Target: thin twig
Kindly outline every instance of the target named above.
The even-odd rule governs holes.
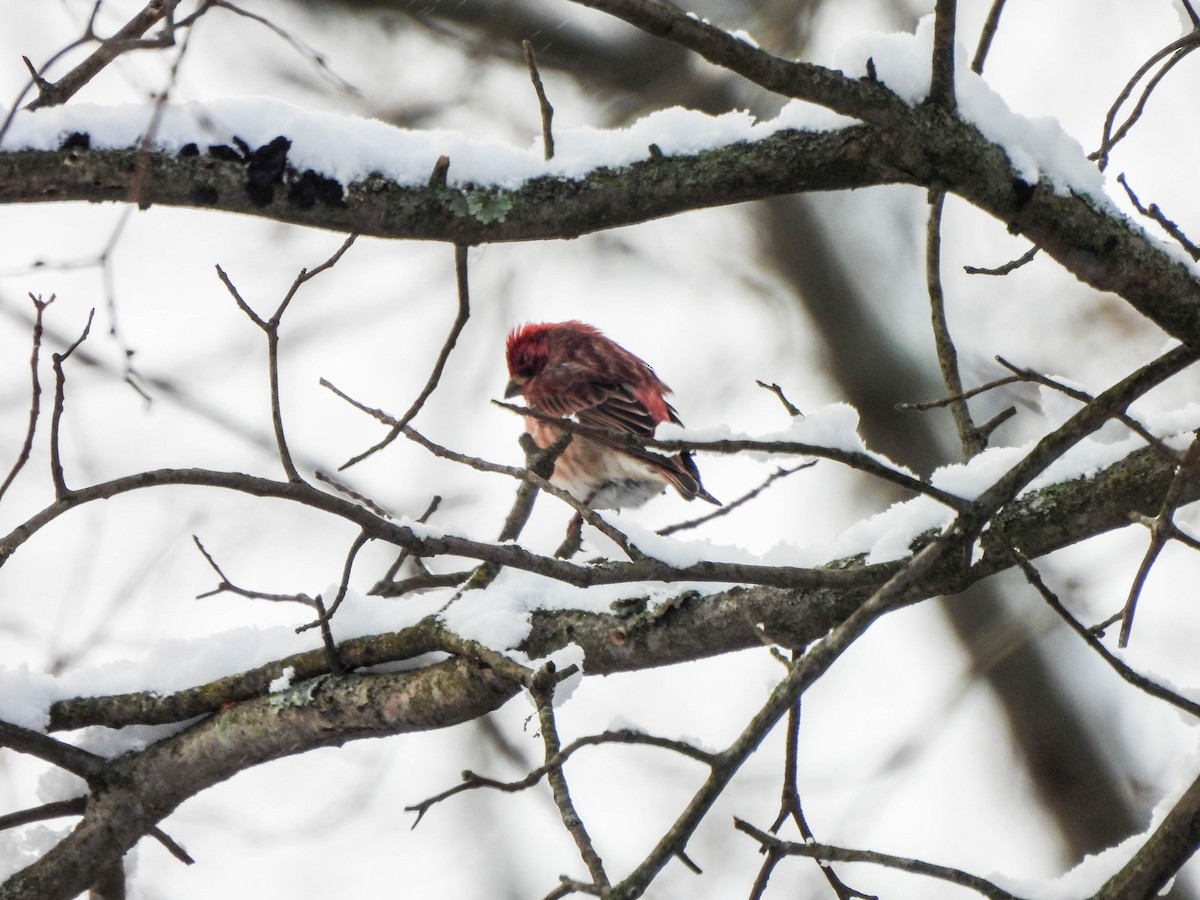
[[[658,529],[656,533],[661,536],[667,536],[705,524],[728,513],[755,498],[767,489],[775,481],[801,470],[809,468],[817,464],[815,460],[789,468],[780,468],[773,472],[760,484],[733,501],[728,502],[718,509],[696,518],[683,521]]]
[[[56,499],[62,500],[71,494],[65,482],[60,449],[60,430],[65,398],[65,376],[63,364],[89,335],[95,311],[93,307],[89,312],[88,320],[81,334],[64,352],[52,354],[53,367],[56,378],[55,400],[52,413],[50,443],[50,466]]]
[[[394,520],[395,516],[373,500],[323,471],[315,470],[314,474],[315,480],[328,484],[340,493],[350,498],[379,517]]]
[[[319,627],[326,663],[329,669],[334,675],[345,674],[348,670],[342,660],[332,633],[327,610],[321,595],[317,594],[314,599],[318,615],[317,619],[313,624]],[[302,626],[296,629],[297,633],[311,626]]]
[[[401,431],[405,437],[417,443],[438,457],[461,463],[479,471],[501,474],[520,480],[532,482],[541,490],[554,496],[568,505],[586,521],[615,543],[631,558],[640,558],[643,554],[630,544],[628,538],[601,518],[598,514],[567,492],[527,469],[494,464],[478,458],[456,452],[435,443],[406,425]],[[366,406],[342,391],[326,379],[322,378],[319,383],[356,408],[384,423],[394,427],[398,421],[382,410]]]
[[[802,416],[802,412],[786,397],[781,387],[775,383],[767,383],[756,379],[756,385],[771,392],[776,395],[787,411],[793,417]]]
[[[971,64],[971,69],[977,74],[982,74],[986,58],[990,50],[991,45],[997,31],[1005,0],[994,0],[984,23],[974,57]]]
[[[926,279],[935,345],[940,369],[950,397],[954,398],[948,404],[956,426],[964,456],[969,459],[982,451],[986,445],[973,421],[966,401],[963,397],[963,387],[958,365],[957,351],[948,325],[940,273],[941,261],[941,225],[945,196],[945,190],[935,188],[929,191],[929,210],[926,234]]]
[[[187,865],[191,865],[196,862],[181,845],[164,832],[159,827],[155,826],[149,832],[167,851],[179,861]]]
[[[715,754],[701,749],[688,742],[649,734],[632,729],[616,729],[575,739],[542,765],[532,770],[523,778],[513,781],[499,781],[468,770],[463,772],[461,782],[442,792],[404,809],[417,813],[414,829],[428,810],[438,803],[464,792],[480,789],[489,789],[507,793],[516,793],[535,786],[554,768],[559,768],[579,750],[589,747],[617,744],[654,747],[669,750],[706,765],[712,766],[717,759]]]
[[[524,56],[532,83],[537,95],[541,117],[544,154],[546,160],[552,159],[554,155],[554,141],[551,126],[554,110],[547,97],[537,64],[532,44],[530,40],[523,40],[522,45]]]
[[[1075,388],[1028,368],[1017,366],[1000,356],[995,356],[997,362],[1014,373],[1019,379],[1048,387],[1084,404],[1091,403],[1095,399],[1091,394]],[[1173,457],[1177,454],[1163,442],[1163,441],[1122,410],[1117,412],[1113,417],[1166,456]]]
[[[310,47],[267,17],[259,15],[236,5],[228,0],[207,0],[211,5],[225,9],[239,16],[263,25],[281,38],[311,63],[327,80],[344,93],[355,98],[362,98],[362,92],[347,80],[333,71],[324,55]]]
[[[339,471],[347,469],[386,447],[396,439],[421,409],[438,384],[447,361],[470,315],[469,290],[467,263],[467,246],[455,244],[455,266],[457,286],[458,306],[456,318],[436,360],[432,371],[424,387],[407,411],[394,424],[391,430],[384,439],[341,465]]]
[[[894,408],[899,411],[926,411],[932,409],[946,407],[958,400],[965,400],[997,388],[1026,381],[1024,377],[1017,375],[1003,377],[958,394],[929,401],[909,403],[897,403]]]
[[[149,29],[172,13],[179,0],[152,0],[109,39],[99,40],[99,46],[91,55],[72,70],[54,83],[47,82],[39,76],[39,95],[26,108],[32,110],[64,104],[120,55],[132,50],[170,47],[174,42],[173,28],[166,29],[161,37],[147,40],[142,37]],[[97,39],[93,30],[95,10],[83,42]]]
[[[540,478],[548,481],[552,475],[556,461],[572,440],[574,436],[564,432],[547,448],[539,448],[529,434],[523,433],[518,440],[526,456],[526,469]],[[531,481],[521,481],[514,502],[498,536],[500,542],[515,540],[519,537],[532,512],[535,500],[540,492],[538,485]]]
[[[196,595],[196,599],[202,599],[224,593],[229,593],[249,599],[259,599],[274,602],[293,602],[315,608],[319,605],[316,600],[303,593],[293,594],[286,594],[263,592],[239,587],[230,581],[212,555],[204,546],[198,536],[193,533],[192,537],[196,547],[220,579],[219,584],[214,588]]]
[[[1103,126],[1101,147],[1088,157],[1096,161],[1101,172],[1107,167],[1109,156],[1113,147],[1123,139],[1140,118],[1151,93],[1167,72],[1185,56],[1200,45],[1200,29],[1196,29],[1155,52],[1134,74],[1127,82],[1109,109]],[[1140,96],[1134,110],[1114,133],[1113,128],[1118,111],[1132,93],[1133,89],[1147,72],[1166,57],[1171,57],[1157,74],[1152,77]]]
[[[734,828],[758,840],[763,847],[780,854],[801,856],[816,859],[825,863],[834,861],[849,862],[866,862],[938,879],[973,890],[990,900],[1020,900],[1016,896],[1004,890],[992,882],[964,871],[919,860],[870,851],[848,849],[814,842],[798,843],[783,841],[768,833],[760,830],[740,819],[734,818]]]
[[[327,612],[322,612],[317,621],[299,627],[295,630],[300,633],[328,622],[340,606],[348,592],[350,575],[356,556],[371,538],[366,532],[362,530],[356,538],[347,554],[337,594],[333,603]]]
[[[12,468],[0,487],[0,498],[2,498],[30,457],[40,410],[41,389],[38,372],[39,358],[43,332],[43,319],[45,310],[55,299],[55,295],[44,301],[30,292],[29,296],[35,307],[35,318],[32,334],[32,347],[30,363],[31,375],[31,396],[28,427],[22,447]]]
[[[1200,704],[1190,700],[1168,689],[1135,671],[1110,651],[1091,630],[1076,619],[1057,596],[1045,583],[1038,569],[1025,555],[1012,544],[1001,529],[993,527],[992,532],[1003,544],[1022,572],[1028,582],[1059,617],[1105,661],[1122,679],[1147,694],[1162,700],[1193,717],[1200,718]]]
[[[995,268],[976,267],[967,265],[963,267],[966,274],[977,275],[1003,276],[1031,262],[1037,255],[1040,249],[1035,244],[1019,257],[1005,264]]]
[[[109,769],[108,759],[50,736],[12,723],[0,721],[0,746],[34,757],[76,775],[92,785],[102,782]]]
[[[1200,261],[1200,248],[1186,236],[1176,223],[1167,217],[1156,203],[1151,203],[1148,207],[1144,206],[1126,180],[1125,174],[1121,173],[1118,177],[1118,181],[1126,191],[1127,195],[1139,213],[1152,219],[1171,235],[1195,261]]]
[[[1017,414],[1017,410],[1015,406],[1008,406],[997,413],[990,419],[978,426],[978,431],[985,441],[990,439],[991,434],[1002,424]]]
[[[410,554],[407,549],[401,549],[396,559],[370,593],[376,593],[380,587],[391,583]],[[430,518],[436,512],[442,501],[442,496],[434,495],[424,512],[415,520],[422,524],[427,523]]]
[[[269,320],[265,320],[255,312],[243,298],[228,276],[220,266],[215,266],[218,276],[239,307],[266,336],[268,343],[268,374],[273,428],[281,464],[290,483],[302,483],[303,479],[293,461],[287,442],[282,416],[279,382],[279,330],[283,316],[300,287],[316,276],[337,264],[358,237],[356,233],[348,236],[333,255],[312,270],[302,269]]]
[[[475,570],[465,571],[449,572],[451,573],[424,573],[397,581],[380,581],[367,592],[371,595],[390,598],[399,597],[411,592],[439,588],[462,586],[470,578]]]
[[[792,818],[804,841],[816,840],[804,815],[798,785],[798,749],[802,701],[798,700],[787,715],[784,769],[781,791],[780,810],[770,829],[771,834],[776,834],[787,819]],[[775,867],[786,856],[765,847],[766,857],[750,893],[751,900],[759,900],[765,891]],[[828,865],[820,865],[820,870],[840,900],[879,900],[847,886]],[[796,659],[797,652],[793,650],[792,661]]]
[[[1179,460],[1170,483],[1164,496],[1158,514],[1146,524],[1150,532],[1150,542],[1129,591],[1122,615],[1118,646],[1123,648],[1127,646],[1139,597],[1152,567],[1163,549],[1172,537],[1172,518],[1179,503],[1185,477],[1195,468],[1200,458],[1200,435],[1197,435]]]
[[[86,808],[87,797],[78,797],[72,799],[47,803],[36,807],[7,814],[0,815],[0,831],[2,831],[37,822],[69,816],[78,816],[83,814]]]
[[[537,708],[541,734],[545,750],[545,759],[548,766],[547,775],[555,802],[558,808],[564,825],[574,841],[594,883],[600,886],[609,886],[609,881],[601,859],[572,801],[562,764],[548,765],[562,753],[553,708],[553,698],[556,684],[553,665],[548,665],[535,676],[531,692]]]

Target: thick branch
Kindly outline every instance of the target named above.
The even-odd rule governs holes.
[[[761,646],[765,638],[788,646],[804,647],[850,616],[903,563],[860,568],[852,559],[831,564],[862,579],[856,586],[811,589],[740,586],[702,597],[686,596],[659,609],[650,609],[648,601],[624,603],[612,613],[548,610],[534,612],[532,632],[519,649],[538,659],[574,641],[585,650],[589,675],[656,667]],[[998,519],[1005,535],[1026,557],[1035,558],[1101,533],[1128,525],[1131,511],[1154,512],[1172,480],[1175,466],[1154,448],[1145,448],[1095,476],[1040,489],[1010,503]],[[315,649],[165,697],[150,692],[58,701],[51,708],[50,729],[63,731],[100,723],[115,727],[136,723],[159,724],[183,720],[264,694],[270,682],[291,666],[297,681],[328,672],[325,654]],[[350,668],[406,659],[440,648],[430,622],[404,631],[355,639],[339,644],[339,658]],[[933,571],[923,582],[923,596],[951,595],[1013,564],[1004,550],[988,554],[967,571],[952,561]],[[1181,486],[1186,499],[1200,499],[1200,477],[1190,475]]]
[[[268,761],[359,738],[383,736],[442,727],[475,718],[503,704],[519,687],[473,662],[457,659],[412,672],[334,677],[302,683],[285,692],[238,704],[138,754],[113,763],[110,785],[90,799],[81,824],[45,856],[0,886],[0,900],[70,898],[89,888],[102,864],[119,858],[182,801],[244,769]]]
[[[514,189],[435,186],[404,187],[375,176],[345,189],[310,190],[304,174],[286,170],[266,203],[261,190],[248,192],[247,163],[198,156],[177,158],[155,151],[142,156],[144,202],[238,212],[309,226],[383,237],[440,240],[462,244],[566,238],[697,209],[799,192],[837,190],[895,183],[945,187],[1006,224],[1012,232],[1025,235],[1087,285],[1117,293],[1175,337],[1200,348],[1200,283],[1125,219],[1076,194],[1059,195],[1049,185],[1028,185],[1012,167],[1003,149],[985,139],[973,126],[936,107],[903,108],[886,130],[862,126],[821,133],[786,131],[757,142],[737,144],[688,156],[653,157],[617,170],[599,170],[584,179],[535,178]],[[0,153],[0,203],[76,200],[125,201],[139,172],[139,152],[132,150]],[[468,212],[482,204],[491,212],[485,216]]]

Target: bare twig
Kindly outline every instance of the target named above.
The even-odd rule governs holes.
[[[648,734],[632,729],[617,729],[578,738],[557,752],[554,756],[519,780],[505,782],[479,775],[471,771],[463,771],[461,783],[413,805],[406,807],[406,811],[417,813],[414,829],[431,807],[458,794],[468,791],[485,788],[508,793],[523,791],[538,784],[552,768],[559,768],[578,751],[587,747],[615,744],[650,746],[673,751],[689,758],[710,766],[715,762],[716,756],[687,742]]]
[[[1019,898],[987,880],[963,871],[919,860],[871,851],[854,850],[813,842],[798,843],[783,841],[768,833],[760,830],[740,819],[734,818],[734,827],[758,841],[763,847],[778,854],[802,856],[825,862],[866,862],[938,879],[973,890],[990,900],[1019,900]]]
[[[457,286],[458,306],[456,318],[436,360],[432,371],[424,387],[407,411],[394,423],[392,428],[384,439],[341,465],[338,471],[343,471],[367,458],[392,443],[418,413],[439,382],[446,363],[470,315],[469,288],[467,265],[468,248],[464,245],[455,244],[455,266]]]
[[[1157,51],[1136,71],[1123,88],[1110,108],[1105,118],[1100,149],[1089,155],[1089,159],[1095,160],[1102,171],[1107,167],[1109,156],[1114,146],[1122,140],[1141,117],[1151,93],[1166,74],[1180,61],[1200,44],[1200,29],[1196,29]],[[1130,96],[1138,82],[1156,65],[1164,59],[1168,59],[1160,70],[1151,77],[1142,92],[1133,110],[1119,128],[1114,129],[1115,119],[1121,107]]]
[[[301,286],[319,274],[336,265],[357,238],[357,234],[350,234],[332,256],[312,270],[302,269],[270,319],[266,321],[254,311],[242,297],[230,279],[220,266],[215,266],[218,276],[239,307],[268,338],[268,371],[273,425],[281,464],[289,481],[299,483],[303,480],[294,464],[287,442],[282,417],[279,384],[279,331],[283,315]]]
[[[109,769],[108,761],[102,757],[39,732],[0,720],[0,746],[40,759],[80,777],[91,785],[100,782]]]
[[[796,417],[802,415],[801,411],[788,399],[779,385],[775,383],[767,383],[756,379],[756,384],[760,387],[776,395],[787,411],[791,416]]]
[[[798,786],[798,765],[799,731],[801,716],[801,699],[788,712],[784,767],[779,812],[769,831],[775,835],[789,817],[793,819],[804,841],[816,840],[803,813]],[[750,893],[751,900],[761,900],[774,869],[785,855],[764,846],[766,857]],[[821,865],[820,870],[840,900],[878,900],[846,885],[828,865]],[[793,661],[797,657],[793,651]]]
[[[977,74],[982,74],[986,59],[998,28],[1005,0],[994,0],[982,29],[976,51],[971,64],[971,69]]]
[[[89,57],[53,84],[38,76],[39,96],[28,105],[29,110],[60,105],[65,103],[113,61],[121,55],[132,50],[164,48],[174,44],[174,28],[169,19],[180,0],[152,0],[110,38],[99,41],[100,45]],[[168,26],[158,39],[142,39],[145,33],[164,18],[168,18]],[[95,15],[101,3],[97,3],[84,36],[75,45],[98,39],[93,30]]]
[[[718,509],[701,516],[658,529],[657,534],[661,536],[666,536],[703,525],[730,512],[758,496],[777,480],[804,469],[810,468],[817,464],[815,460],[789,468],[780,468],[773,472],[760,484],[737,499],[726,503]]]
[[[68,800],[51,802],[36,807],[7,814],[0,815],[0,831],[6,830],[33,823],[61,817],[82,815],[85,809],[87,801],[87,797],[78,797]]]
[[[0,816],[0,831],[51,819],[69,816],[80,816],[84,814],[87,804],[87,797],[78,797],[72,799],[47,803],[37,807]],[[187,865],[194,864],[195,860],[172,838],[156,826],[150,829],[148,833],[154,838],[177,859]]]
[[[318,601],[306,594],[283,594],[257,591],[239,587],[230,581],[212,555],[204,546],[197,535],[192,535],[196,547],[221,580],[215,588],[198,594],[196,599],[202,599],[224,593],[229,593],[249,599],[259,599],[274,602],[293,602],[314,608],[318,607]]]
[[[226,0],[206,0],[211,6],[223,8],[239,16],[263,25],[282,39],[311,63],[330,83],[349,96],[356,98],[362,98],[362,92],[352,84],[332,70],[325,56],[312,48],[268,18],[249,11]]]
[[[376,593],[382,587],[393,581],[401,567],[410,555],[408,550],[402,549],[395,560],[386,572],[382,579],[372,588],[371,593]],[[418,517],[416,521],[423,524],[428,522],[441,504],[443,498],[439,495],[434,495],[423,513]]]
[[[319,628],[322,640],[322,646],[327,665],[331,673],[340,675],[345,673],[349,670],[343,662],[332,634],[332,630],[329,621],[329,615],[321,595],[317,594],[314,599],[318,615],[316,621],[308,626],[302,626],[295,629],[298,633],[314,625]]]
[[[519,440],[526,457],[526,469],[538,477],[548,482],[553,473],[555,462],[574,437],[568,433],[564,433],[545,449],[539,448],[529,434],[522,433]],[[532,481],[521,481],[513,504],[498,537],[499,542],[516,540],[527,522],[539,491],[538,485]]]
[[[605,521],[594,511],[565,491],[527,469],[499,465],[474,457],[456,452],[435,443],[408,426],[404,426],[401,430],[405,437],[417,443],[438,457],[461,463],[479,471],[495,473],[533,483],[540,490],[550,494],[563,501],[591,525],[615,543],[631,558],[639,558],[643,555],[630,544],[626,536]],[[382,422],[394,426],[399,422],[381,410],[366,406],[343,392],[323,377],[319,382],[345,401]]]
[[[52,294],[50,299],[43,301],[40,296],[36,296],[31,293],[29,296],[35,307],[35,318],[32,335],[32,347],[30,363],[31,375],[31,396],[28,428],[22,447],[12,468],[0,487],[1,499],[30,457],[40,408],[41,387],[39,380],[38,368],[43,329],[43,318],[45,309],[56,299]]]
[[[941,259],[941,223],[946,191],[932,188],[929,193],[929,211],[926,235],[926,280],[931,309],[932,327],[939,365],[951,399],[948,404],[956,426],[964,456],[970,458],[982,451],[986,445],[973,421],[966,401],[963,397],[963,388],[958,366],[957,351],[948,326],[940,273]],[[952,5],[950,14],[952,23],[953,9]]]
[[[55,399],[52,413],[50,443],[50,466],[56,499],[62,500],[68,496],[70,492],[65,482],[60,449],[60,429],[65,399],[65,376],[63,364],[89,335],[95,311],[93,307],[89,312],[88,320],[80,336],[63,352],[51,355],[56,379]]]
[[[994,268],[987,268],[971,266],[963,266],[964,270],[967,274],[978,275],[1003,276],[1031,262],[1037,255],[1040,248],[1034,245],[1022,255],[1001,266]]]
[[[547,775],[555,802],[559,810],[564,826],[571,835],[588,870],[594,884],[604,887],[610,884],[602,862],[582,820],[575,809],[561,762],[556,765],[550,765],[562,752],[553,709],[553,697],[556,684],[553,664],[548,665],[534,676],[531,693],[536,704],[547,767]]]
[[[1084,404],[1091,403],[1095,399],[1091,394],[1072,387],[1028,368],[1016,366],[1001,356],[996,356],[997,362],[1014,373],[1017,378],[1024,381],[1043,385],[1066,395]],[[1113,417],[1167,457],[1175,457],[1175,452],[1165,445],[1163,441],[1122,410],[1117,412]]]
[[[1129,198],[1139,213],[1152,219],[1173,237],[1194,260],[1200,261],[1200,248],[1186,236],[1176,223],[1167,217],[1156,203],[1151,203],[1148,207],[1144,206],[1126,180],[1125,174],[1121,173],[1118,177],[1119,182],[1125,190]]]
[[[899,403],[894,407],[899,411],[926,411],[932,409],[946,407],[958,400],[965,400],[994,389],[1016,383],[1027,381],[1024,377],[1016,375],[1003,377],[955,395],[931,401],[908,403]]]
[[[1092,631],[1076,619],[1057,596],[1045,583],[1035,565],[1008,540],[1002,529],[993,528],[992,532],[1001,540],[1029,583],[1058,616],[1098,654],[1125,681],[1147,694],[1162,700],[1196,718],[1200,718],[1200,704],[1190,700],[1168,689],[1135,671],[1108,650]]]
[[[554,155],[554,141],[551,127],[554,110],[547,97],[537,64],[532,44],[530,40],[523,40],[522,45],[524,56],[532,83],[537,95],[541,117],[544,154],[546,160],[552,159]]]
[[[1171,482],[1163,498],[1158,514],[1152,519],[1145,523],[1150,531],[1150,542],[1129,591],[1122,615],[1118,646],[1122,648],[1127,646],[1139,597],[1150,571],[1162,550],[1174,535],[1172,518],[1179,503],[1185,475],[1190,474],[1200,460],[1200,435],[1198,435],[1179,459]]]
[[[411,592],[448,587],[460,587],[473,575],[474,569],[447,573],[432,573],[426,572],[398,581],[380,581],[367,592],[372,595],[384,597],[399,597]]]
[[[357,491],[322,470],[315,470],[314,475],[315,480],[328,484],[340,493],[352,499],[366,508],[376,515],[390,520],[396,517],[372,499]]]
[[[337,594],[333,603],[327,612],[322,611],[317,621],[307,624],[296,629],[298,633],[326,624],[337,610],[343,601],[348,591],[350,575],[356,556],[371,538],[364,530],[357,536],[348,553],[345,561]]]
[[[997,413],[990,419],[978,426],[978,431],[982,437],[986,440],[990,439],[990,436],[998,427],[1009,419],[1016,415],[1017,411],[1016,406],[1008,406]]]

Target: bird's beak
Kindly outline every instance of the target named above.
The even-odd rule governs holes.
[[[519,383],[514,379],[509,381],[506,387],[504,395],[504,399],[510,399],[523,393],[523,384]]]

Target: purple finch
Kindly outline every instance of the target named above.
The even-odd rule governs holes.
[[[576,321],[521,325],[508,334],[506,352],[510,380],[504,397],[522,396],[532,410],[558,417],[574,416],[581,425],[613,430],[643,438],[652,438],[658,423],[682,423],[665,397],[670,391],[649,365],[599,332],[595,327]],[[622,447],[615,441],[576,434],[556,461],[551,483],[594,508],[611,509],[639,506],[671,485],[688,501],[696,497],[719,504],[704,488],[690,453],[685,451],[669,456],[642,448]],[[527,415],[525,428],[540,448],[549,447],[562,433],[562,427]]]

